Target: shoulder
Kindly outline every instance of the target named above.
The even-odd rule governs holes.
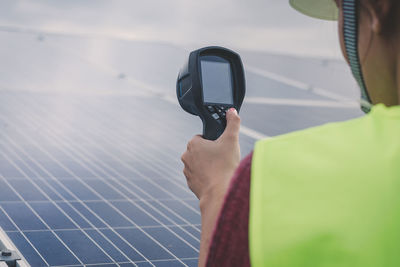
[[[393,185],[398,183],[400,154],[400,107],[388,108],[379,106],[366,116],[345,122],[333,123],[297,132],[258,142],[253,153],[250,195],[250,246],[254,248],[251,252],[251,259],[255,258],[264,263],[292,266],[300,259],[311,255],[314,260],[316,255],[333,255],[331,251],[359,256],[365,252],[360,244],[369,243],[381,247],[386,240],[371,230],[371,224],[355,223],[361,219],[366,222],[374,222],[377,229],[387,229],[387,222],[392,223],[393,214],[397,213],[397,207],[388,205],[397,201],[399,193]],[[297,257],[287,257],[288,254]]]

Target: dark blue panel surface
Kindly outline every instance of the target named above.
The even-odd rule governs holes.
[[[177,236],[180,237],[187,242],[186,244],[197,249],[199,249],[200,245],[200,231],[192,226],[168,226],[168,229]]]
[[[188,222],[177,214],[161,201],[137,201],[136,204],[146,210],[151,216],[155,217],[158,221],[158,225],[161,224],[169,225],[172,224],[184,224],[188,223]]]
[[[161,199],[165,198],[169,198],[171,197],[171,193],[170,192],[165,190],[156,183],[145,180],[139,180],[134,183],[137,185],[141,188],[146,192],[152,192],[147,195],[144,197],[151,198],[161,198]]]
[[[113,189],[111,190],[115,190],[119,192],[119,194],[126,196],[124,197],[132,200],[139,199],[140,197],[137,192],[134,191],[129,185],[125,184],[113,183]]]
[[[152,226],[161,225],[155,219],[150,216],[151,214],[150,209],[149,207],[141,209],[138,207],[140,207],[139,203],[135,202],[132,202],[122,201],[120,202],[114,202],[113,204],[123,213],[133,221],[139,226]],[[147,212],[143,212],[143,210],[145,211]],[[154,217],[157,218],[159,217]]]
[[[184,258],[183,262],[189,267],[194,267],[198,266],[198,260],[196,259],[189,259],[185,260]]]
[[[81,200],[99,200],[100,198],[90,187],[85,185],[85,183],[76,179],[64,179],[63,181],[63,185],[69,189],[70,191],[74,192],[75,196],[79,198]]]
[[[95,178],[96,179],[86,179],[85,182],[92,188],[97,192],[105,199],[110,200],[114,200],[123,199],[123,196],[114,189],[109,187],[105,182]]]
[[[190,233],[192,237],[197,238],[195,239],[200,240],[200,227],[202,226],[198,225],[196,226],[183,226],[183,227],[186,231],[186,232]]]
[[[14,201],[21,200],[11,188],[4,180],[0,178],[0,184],[1,182],[0,191],[0,201]]]
[[[102,230],[102,233],[114,244],[126,255],[132,260],[136,262],[139,261],[145,261],[145,255],[143,255],[141,251],[138,251],[139,247],[137,247],[133,244],[130,243],[126,236],[125,236],[121,234],[115,230]]]
[[[149,235],[147,235],[138,229],[119,229],[118,232],[128,240],[131,245],[135,247],[142,252],[145,257],[150,260],[167,259],[173,259],[174,257],[163,245]]]
[[[16,244],[17,248],[24,256],[29,263],[33,266],[44,266],[48,265],[39,255],[38,253],[21,233],[17,232],[9,232],[8,235],[14,244]]]
[[[188,221],[193,224],[200,222],[200,213],[196,210],[192,209],[190,206],[184,205],[187,204],[183,202],[178,200],[166,200],[162,202],[165,204],[174,211],[182,217],[186,219]]]
[[[182,237],[176,234],[174,234],[168,229],[164,227],[158,227],[156,228],[149,228],[145,229],[145,231],[167,248],[174,254],[179,258],[190,258],[198,256],[197,248],[188,246],[188,245],[192,245],[184,242]]]
[[[14,223],[22,230],[43,230],[48,228],[43,224],[43,223],[33,212],[25,203],[3,203],[1,205],[6,213],[7,213]]]
[[[46,196],[36,187],[34,185],[29,179],[11,179],[7,181],[9,182],[9,184],[18,192],[25,201],[34,201],[47,200]]]
[[[51,179],[46,179],[45,182],[47,184],[51,187],[53,191],[57,192],[60,197],[64,200],[74,200],[77,198],[75,197],[74,196],[75,192],[71,191],[66,187],[64,186],[63,181],[65,180],[59,181],[61,180]]]
[[[76,257],[67,248],[52,232],[48,231],[41,231],[39,232],[25,232],[25,234],[32,244],[37,250],[46,260],[49,265],[72,265],[80,263]]]
[[[63,214],[61,207],[56,204],[46,202],[44,203],[32,203],[30,204],[32,207],[37,213],[46,223],[51,229],[73,229],[78,227],[71,221],[71,220],[65,212]],[[58,207],[55,206],[57,205]]]
[[[131,261],[135,260],[135,258],[131,259],[129,257],[126,253],[122,252],[124,251],[111,241],[111,239],[110,239],[103,233],[99,230],[86,230],[85,232],[93,239],[95,243],[96,243],[109,255],[110,255],[115,262],[120,262]]]
[[[55,201],[63,200],[63,197],[61,193],[57,191],[57,189],[50,184],[48,180],[40,178],[38,179],[32,179],[32,180],[43,192],[43,194],[47,196],[50,200]]]
[[[167,191],[175,196],[179,196],[181,198],[187,198],[192,199],[193,197],[193,193],[189,191],[185,184],[180,183],[178,184],[172,180],[173,178],[174,177],[163,179],[155,180],[156,183]],[[175,171],[179,172],[179,171],[178,167],[172,167]]]
[[[0,209],[0,222],[1,228],[5,231],[13,231],[18,229],[15,226],[6,215],[3,211],[4,210]]]
[[[115,208],[114,208],[112,203],[100,202],[86,202],[90,209],[91,209],[102,217],[103,220],[109,225],[113,227],[133,226],[133,224],[125,217]]]
[[[154,265],[158,267],[162,267],[179,266],[185,266],[181,261],[175,260],[162,260],[158,261],[152,261],[151,263]]]
[[[87,217],[86,217],[82,214],[80,214],[80,211],[74,207],[71,203],[63,202],[59,202],[57,203],[61,208],[61,209],[65,211],[74,222],[81,228],[89,228],[94,224],[90,224],[90,222]]]
[[[89,208],[86,203],[75,202],[71,202],[71,205],[85,217],[95,227],[98,228],[106,227],[106,223],[102,220],[102,218]]]
[[[93,241],[90,236],[86,235],[81,231],[77,230],[70,230],[68,231],[56,231],[56,233],[63,241],[81,261],[85,264],[108,263],[113,261],[111,256],[107,255],[102,251],[101,246]]]
[[[138,267],[145,267],[154,266],[156,265],[150,262],[138,262],[136,263]],[[128,267],[130,265],[122,265],[120,266],[124,266]]]

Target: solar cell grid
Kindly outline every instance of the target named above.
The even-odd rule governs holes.
[[[182,192],[187,199],[193,199],[181,181],[169,179],[178,173],[177,169],[166,179],[160,169],[156,170],[159,176],[154,181],[110,152],[114,150],[99,149],[102,153],[109,154],[111,161],[126,167],[126,173],[121,173],[113,165],[98,159],[97,154],[90,154],[90,146],[99,147],[97,143],[88,138],[84,146],[74,143],[68,136],[58,135],[51,127],[41,128],[40,137],[53,143],[49,150],[29,134],[29,130],[41,124],[41,116],[30,113],[23,116],[24,120],[9,122],[25,130],[17,131],[15,136],[2,135],[2,139],[8,141],[2,148],[2,160],[15,168],[12,174],[1,177],[15,195],[5,202],[1,202],[2,212],[13,227],[7,230],[30,262],[47,264],[51,265],[117,263],[128,262],[135,264],[146,261],[150,263],[155,261],[157,266],[166,261],[167,264],[178,263],[182,265],[195,264],[199,246],[199,212],[176,193]],[[31,145],[37,150],[41,152],[38,160],[30,156],[21,144],[14,139]],[[58,141],[63,153],[62,161],[52,155],[53,151],[57,153]],[[163,180],[162,184],[175,188],[175,193],[170,192],[158,184],[156,180]],[[13,187],[26,185],[28,182],[33,190],[17,190]],[[56,249],[63,257],[54,257],[54,250],[47,251],[45,247]],[[16,109],[9,112],[21,113],[22,109],[16,104]],[[32,179],[22,168],[35,175]],[[19,245],[23,239],[30,245]],[[129,157],[136,157],[136,153],[130,153]],[[8,119],[1,114],[2,121]],[[27,212],[14,212],[23,209]],[[22,105],[29,105],[30,100]],[[10,199],[16,201],[11,204]],[[18,216],[23,216],[19,221]],[[124,188],[125,192],[119,189]]]

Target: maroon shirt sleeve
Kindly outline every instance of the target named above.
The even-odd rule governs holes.
[[[249,209],[250,181],[252,153],[242,160],[242,161],[235,173],[225,198],[224,203],[215,227],[208,255],[206,267],[210,267],[219,266],[217,267],[230,266],[250,266],[248,235]]]

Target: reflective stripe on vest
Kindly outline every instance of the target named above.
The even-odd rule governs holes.
[[[252,266],[290,267],[331,267],[335,266],[362,267],[376,266],[395,267],[400,266],[400,106],[388,108],[383,105],[377,105],[372,109],[371,113],[363,117],[345,122],[329,124],[257,142],[252,159],[249,234],[250,255]]]

